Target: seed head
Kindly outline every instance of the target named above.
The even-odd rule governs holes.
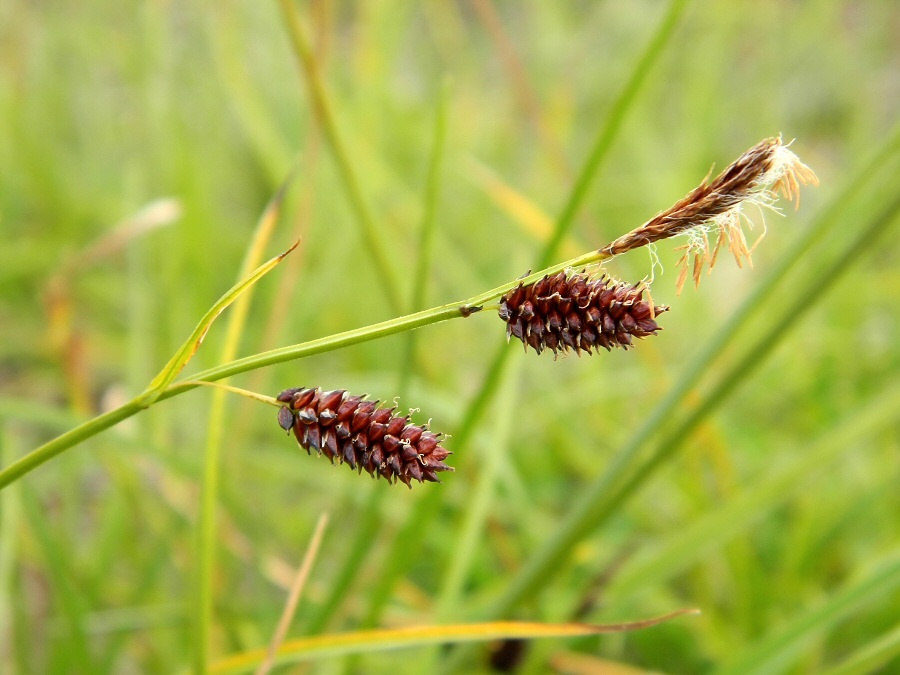
[[[684,252],[677,265],[682,269],[676,284],[679,292],[690,272],[696,286],[704,268],[712,270],[719,250],[728,249],[740,267],[743,259],[751,263],[750,255],[756,244],[748,245],[742,227],[747,218],[744,208],[749,204],[779,212],[774,206],[779,194],[799,206],[800,184],[818,184],[817,176],[778,137],[765,139],[747,151],[712,180],[708,175],[701,184],[671,207],[655,216],[642,226],[622,236],[600,250],[612,257],[675,235],[687,235],[688,243],[678,248]]]
[[[507,323],[507,338],[515,337],[540,354],[547,347],[556,354],[570,350],[592,352],[592,348],[603,347],[609,351],[614,347],[627,348],[632,345],[632,337],[642,338],[661,330],[655,319],[658,314],[669,309],[664,306],[655,306],[649,301],[643,299],[645,288],[613,282],[605,276],[593,278],[587,274],[563,271],[526,286],[521,284],[502,297],[499,312],[500,318]]]
[[[427,425],[414,425],[408,417],[395,414],[395,408],[378,408],[378,401],[367,401],[364,396],[353,396],[342,390],[324,392],[319,388],[290,388],[278,395],[277,400],[285,404],[278,412],[278,424],[287,431],[292,430],[298,442],[308,453],[312,450],[325,455],[334,463],[335,458],[360,472],[364,469],[375,478],[384,477],[389,483],[399,481],[411,487],[411,480],[438,482],[437,472],[454,470],[443,462],[451,453],[440,445],[441,435],[428,430]]]

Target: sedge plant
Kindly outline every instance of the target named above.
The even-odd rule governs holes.
[[[162,402],[202,386],[214,386],[220,395],[229,391],[277,407],[277,425],[294,436],[301,448],[391,483],[440,482],[439,475],[452,469],[452,439],[379,402],[345,390],[325,391],[313,385],[293,386],[274,396],[235,388],[218,382],[236,374],[300,359],[453,319],[466,319],[494,314],[506,325],[507,339],[520,341],[526,351],[554,353],[554,359],[572,353],[590,355],[619,348],[629,350],[640,340],[660,334],[660,316],[670,308],[655,304],[650,295],[652,276],[631,284],[614,278],[606,265],[614,258],[669,238],[683,239],[677,286],[679,292],[690,276],[695,286],[715,265],[721,253],[729,252],[739,266],[748,261],[756,242],[748,242],[747,227],[752,210],[775,210],[779,195],[798,205],[800,184],[816,183],[816,177],[777,136],[754,145],[712,180],[709,176],[685,197],[640,226],[587,253],[549,265],[471,297],[322,338],[230,360],[186,378],[179,378],[218,316],[293,251],[296,245],[250,271],[210,308],[187,339],[141,394],[124,404],[78,426],[39,447],[0,470],[0,490],[54,458],[124,420]],[[466,628],[445,630],[409,638],[414,641],[465,639]],[[323,645],[314,642],[302,648],[286,644],[284,652],[298,658],[321,652]],[[634,629],[658,623],[658,619],[612,627],[595,625],[593,632]],[[542,635],[538,629],[511,624],[504,636]],[[270,227],[284,191],[280,191],[263,220]],[[205,658],[200,659],[195,670],[205,671]],[[208,597],[199,607],[209,607]],[[210,520],[203,531],[212,531]],[[212,509],[203,511],[209,520]]]
[[[142,393],[125,404],[92,419],[42,445],[0,471],[0,489],[62,453],[143,410],[202,385],[245,372],[326,352],[453,319],[464,318],[491,309],[507,324],[507,338],[514,337],[539,354],[544,350],[593,354],[598,348],[633,347],[633,339],[658,334],[657,315],[668,309],[643,299],[651,284],[646,280],[633,284],[610,280],[603,272],[604,264],[616,257],[664,239],[685,236],[678,280],[679,291],[689,273],[698,285],[704,269],[711,271],[721,250],[728,249],[738,264],[749,259],[753,246],[748,244],[744,230],[749,206],[772,209],[779,194],[799,205],[799,185],[817,182],[815,175],[777,136],[762,141],[743,154],[714,180],[705,180],[680,201],[642,225],[597,249],[507,282],[475,296],[345,332],[236,359],[201,372],[188,379],[176,379],[200,347],[214,320],[243,293],[280,263],[297,244],[256,268],[229,290],[207,312],[191,334]],[[377,404],[363,404],[363,398],[299,387],[286,390],[268,402],[279,407],[279,425],[295,432],[299,443],[357,467],[360,458],[349,450],[334,451],[336,440],[326,433],[333,424],[337,437],[347,434],[340,424],[352,418],[347,438],[356,438],[363,426],[379,425],[404,423],[397,433],[421,436],[426,429],[409,424],[406,418],[380,413]],[[370,457],[361,466],[373,473],[381,464]],[[408,474],[391,472],[389,479],[403,480]]]

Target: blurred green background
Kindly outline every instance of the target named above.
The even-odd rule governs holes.
[[[676,296],[673,246],[660,244],[653,299],[672,306],[661,334],[630,351],[559,359],[514,351],[485,401],[478,397],[504,343],[504,326],[489,312],[400,335],[235,377],[232,384],[272,395],[289,386],[341,388],[420,409],[415,418],[449,434],[455,469],[440,486],[392,487],[308,456],[280,432],[270,408],[230,396],[222,432],[209,662],[268,643],[320,512],[332,518],[289,635],[502,619],[612,623],[696,606],[704,612],[638,633],[532,643],[514,672],[863,672],[900,670],[900,456],[897,436],[900,283],[896,220],[900,150],[900,15],[895,2],[503,2],[298,2],[297,15],[310,41],[346,159],[399,293],[393,306],[294,52],[278,2],[12,2],[0,4],[0,447],[3,465],[86,419],[139,394],[216,299],[234,283],[258,217],[293,165],[295,173],[267,258],[302,236],[300,248],[257,286],[238,352],[245,355],[382,321],[411,310],[467,298],[536,268],[545,243],[568,203],[577,215],[554,261],[599,247],[666,207],[764,137],[782,134],[822,183],[802,191],[801,208],[767,216],[768,233],[747,270],[725,257],[699,288]],[[212,392],[199,390],[165,402],[56,458],[0,493],[0,671],[31,673],[173,672],[197,662],[198,514]],[[491,672],[487,646],[450,651],[422,648],[295,666],[297,672]],[[640,250],[608,265],[611,274],[635,282],[650,273],[650,258]],[[226,316],[211,331],[188,371],[219,364]],[[415,284],[423,228],[435,227],[426,283]],[[435,120],[443,108],[443,153],[435,154]],[[527,576],[543,560],[549,570]]]

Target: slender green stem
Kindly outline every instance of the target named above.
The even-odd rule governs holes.
[[[474,309],[501,296],[520,282],[529,283],[568,267],[576,267],[602,261],[608,256],[592,252],[503,285],[463,302],[448,304],[333,336],[266,352],[223,364],[196,375],[192,380],[213,381],[273,364],[301,358],[455,318],[468,315],[466,309]],[[641,58],[600,135],[557,224],[554,235],[545,248],[542,260],[551,259],[572,223],[597,170],[651,66],[670,37],[675,24],[688,0],[675,0]],[[311,95],[340,169],[349,195],[379,268],[387,267],[374,226],[337,132],[312,54],[290,0],[280,0],[293,45],[307,73]],[[136,399],[47,443],[0,472],[0,489],[69,448],[139,412],[145,405]],[[466,416],[460,435],[467,435],[496,388],[490,384],[498,379],[505,362],[501,352],[495,359],[489,375]],[[161,400],[189,391],[198,385],[175,382],[159,395]],[[396,307],[399,303],[388,276],[382,276],[387,292]]]
[[[264,395],[257,392],[247,390],[218,382],[195,380],[189,380],[182,383],[183,384],[202,386],[207,386],[229,392],[260,402],[276,407],[282,407],[285,405],[273,397]]]
[[[467,317],[489,301],[497,299],[520,283],[528,284],[538,280],[546,274],[552,274],[569,267],[578,267],[607,259],[608,255],[595,251],[552,266],[521,279],[514,280],[461,302],[451,303],[342,333],[257,354],[225,363],[194,375],[191,379],[172,383],[153,400],[144,394],[117,408],[87,422],[52,440],[0,471],[0,489],[70,448],[136,414],[153,403],[179,395],[200,386],[198,381],[211,382],[264,367],[334,350],[456,318]]]
[[[138,413],[147,407],[144,397],[138,397],[120,407],[103,414],[61,435],[14,462],[0,472],[0,490],[36,468],[70,448],[77,445],[126,419]]]
[[[294,345],[278,348],[219,365],[197,374],[190,380],[213,381],[272,365],[339,349],[349,346],[457,318],[466,317],[476,312],[485,304],[500,297],[520,283],[529,284],[570,267],[577,268],[607,259],[608,255],[595,251],[551,266],[522,278],[514,280],[463,301],[450,303],[364,327]],[[198,386],[189,381],[180,381],[172,384],[159,396],[160,401]]]

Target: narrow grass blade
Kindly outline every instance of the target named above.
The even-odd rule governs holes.
[[[30,532],[36,540],[44,568],[49,574],[44,578],[52,590],[52,595],[63,617],[66,630],[65,642],[70,658],[70,663],[74,671],[88,673],[98,672],[97,665],[92,655],[85,621],[86,605],[79,583],[71,568],[71,557],[58,541],[59,533],[55,532],[42,511],[37,497],[26,484],[21,491],[23,512]]]
[[[726,400],[739,384],[746,382],[750,373],[756,368],[792,328],[797,326],[802,315],[826,296],[827,287],[834,283],[859,255],[873,245],[880,233],[893,223],[900,204],[898,199],[858,232],[856,237],[832,265],[822,268],[795,296],[796,300],[773,321],[773,328],[752,345],[732,367],[723,372],[718,382],[698,405],[696,409],[659,443],[647,461],[628,472],[631,455],[622,463],[621,472],[630,474],[623,484],[611,479],[619,477],[620,468],[616,466],[612,475],[608,472],[599,476],[582,497],[544,547],[537,551],[518,575],[513,579],[505,593],[492,610],[491,616],[502,616],[537,588],[545,586],[549,578],[561,568],[565,557],[583,536],[605,522],[667,461],[671,458],[701,421]],[[636,452],[640,446],[628,447]]]
[[[216,302],[204,316],[186,341],[149,385],[146,395],[145,404],[152,404],[163,390],[169,385],[187,364],[196,352],[212,324],[220,314],[244,292],[281,262],[299,243],[299,239],[287,250],[260,266],[230,289]]]
[[[18,553],[17,539],[22,518],[21,499],[18,487],[0,493],[0,664],[5,654],[12,658],[13,650],[14,593],[16,581],[15,574]],[[0,414],[0,460],[6,462],[12,454],[10,438],[4,419]]]
[[[453,608],[457,606],[471,565],[482,542],[486,522],[490,514],[498,479],[510,453],[509,443],[516,417],[521,367],[512,367],[504,382],[503,395],[499,399],[490,441],[484,448],[486,457],[478,463],[480,467],[477,484],[469,498],[459,533],[452,538],[455,543],[443,581],[437,604],[437,616],[440,621],[448,618]],[[524,354],[518,353],[514,365],[521,366]]]
[[[274,195],[270,199],[258,221],[241,265],[239,278],[249,278],[260,263],[273,234],[281,212],[283,204],[298,167],[296,162],[284,178]],[[240,337],[246,324],[246,318],[249,310],[252,293],[248,285],[246,292],[235,300],[227,327],[221,357],[222,361],[232,360],[238,351]],[[290,249],[268,263],[274,266],[299,244],[299,239]],[[260,276],[269,271],[265,270]]]
[[[888,632],[870,642],[849,656],[834,668],[824,671],[821,675],[865,675],[876,672],[891,660],[900,656],[900,624]]]
[[[861,580],[850,583],[823,602],[799,614],[742,653],[716,671],[720,675],[746,675],[782,672],[791,665],[804,646],[867,605],[871,604],[890,596],[896,588],[900,588],[900,552],[895,552],[874,571]]]
[[[538,267],[546,267],[556,256],[559,246],[571,229],[578,211],[611,146],[647,75],[673,34],[675,26],[688,4],[687,0],[673,0],[656,31],[636,63],[629,79],[606,120],[599,130],[591,152],[581,169],[575,185],[557,222],[551,237],[545,244]],[[466,445],[483,413],[489,405],[502,382],[507,360],[512,352],[504,342],[496,353],[479,390],[467,407],[463,419],[454,435],[454,450],[459,454]],[[430,492],[423,497],[401,531],[400,538],[414,534],[418,528],[425,527],[437,511],[438,492]],[[372,606],[374,613],[366,618],[376,622],[378,613],[391,592],[392,585],[386,582],[378,585],[377,598]],[[384,569],[392,569],[390,578],[397,578],[396,570],[405,568],[409,561],[409,556],[388,556]]]
[[[553,218],[543,209],[528,197],[510,185],[488,167],[476,159],[470,158],[466,163],[468,170],[465,176],[488,196],[497,208],[508,215],[531,240],[545,241],[552,235],[555,226]],[[572,245],[571,257],[584,250],[585,247],[579,247],[576,251]]]
[[[572,623],[568,624],[553,624],[522,622],[505,622],[419,627],[400,629],[365,631],[321,636],[295,640],[284,643],[278,651],[277,663],[281,664],[354,654],[367,653],[451,643],[480,642],[502,639],[528,639],[573,637],[621,633],[649,628],[682,616],[700,613],[694,609],[682,609],[662,616],[626,623],[596,625]],[[211,665],[210,674],[227,675],[248,672],[265,656],[265,649],[259,649],[226,658]]]
[[[606,592],[607,601],[611,603],[679,574],[689,566],[745,532],[747,528],[780,506],[797,492],[806,488],[807,480],[815,477],[816,473],[845,452],[853,452],[868,438],[896,421],[896,411],[900,409],[900,386],[894,386],[869,399],[865,404],[848,412],[839,423],[829,428],[814,442],[802,450],[791,464],[773,473],[769,473],[750,483],[747,488],[735,495],[724,504],[677,531],[655,550],[625,565],[612,581]]]
[[[434,123],[432,149],[427,171],[423,204],[423,212],[420,229],[415,271],[413,277],[413,294],[409,310],[414,312],[424,308],[429,275],[431,271],[437,206],[440,194],[441,172],[447,133],[447,114],[450,86],[448,81],[444,81],[440,89]],[[400,364],[400,393],[405,394],[415,359],[416,332],[409,332],[406,337],[404,356]]]
[[[275,656],[279,647],[284,641],[287,631],[294,616],[303,590],[314,562],[317,556],[328,520],[327,513],[323,512],[320,516],[304,557],[290,590],[289,596],[284,608],[277,627],[264,659],[256,670],[254,675],[267,675],[274,664]]]
[[[410,311],[417,311],[425,304],[427,287],[432,265],[437,206],[440,194],[441,176],[447,133],[447,113],[451,87],[448,79],[441,84],[437,100],[432,139],[432,147],[426,175],[416,269],[414,274],[413,293]],[[381,506],[386,494],[383,490],[370,491],[351,545],[351,553],[346,556],[331,585],[328,595],[308,627],[312,633],[319,632],[352,588],[352,582],[367,559],[367,554],[381,531]],[[404,355],[399,364],[398,390],[401,399],[407,395],[416,357],[417,332],[411,331],[405,336]],[[381,610],[381,603],[387,598],[376,592],[369,595],[368,608],[360,625],[364,628],[370,627]],[[410,540],[401,536],[395,538],[387,557],[401,558]],[[352,664],[348,664],[348,670],[352,670]]]
[[[194,586],[196,590],[193,619],[196,636],[194,643],[194,670],[200,675],[206,671],[206,654],[211,628],[213,608],[212,585],[215,574],[216,530],[215,514],[218,501],[218,489],[221,448],[225,424],[225,389],[219,388],[213,392],[207,428],[207,441],[204,459],[202,494],[200,505],[196,578]],[[239,280],[229,301],[235,304],[229,320],[220,360],[226,362],[234,358],[245,326],[252,292],[251,287],[255,280],[262,277],[296,247],[299,240],[286,252],[257,267],[276,225],[287,190],[293,175],[293,171],[288,174],[259,219],[239,272]],[[210,318],[210,323],[226,307],[226,303]],[[201,334],[196,345],[203,339]],[[202,333],[209,329],[208,323]]]
[[[318,118],[342,179],[342,183],[366,243],[367,249],[376,267],[381,285],[391,309],[395,312],[401,311],[400,295],[383,242],[383,233],[380,233],[364,197],[354,170],[337,127],[331,104],[320,76],[315,57],[304,31],[298,10],[290,0],[279,0],[291,44],[304,72],[315,114]]]
[[[675,29],[690,0],[673,0],[656,30],[641,54],[629,78],[612,107],[603,127],[598,135],[554,230],[552,237],[547,242],[537,267],[545,267],[556,257],[560,245],[571,229],[578,211],[586,195],[630,111],[644,82],[672,37]]]

